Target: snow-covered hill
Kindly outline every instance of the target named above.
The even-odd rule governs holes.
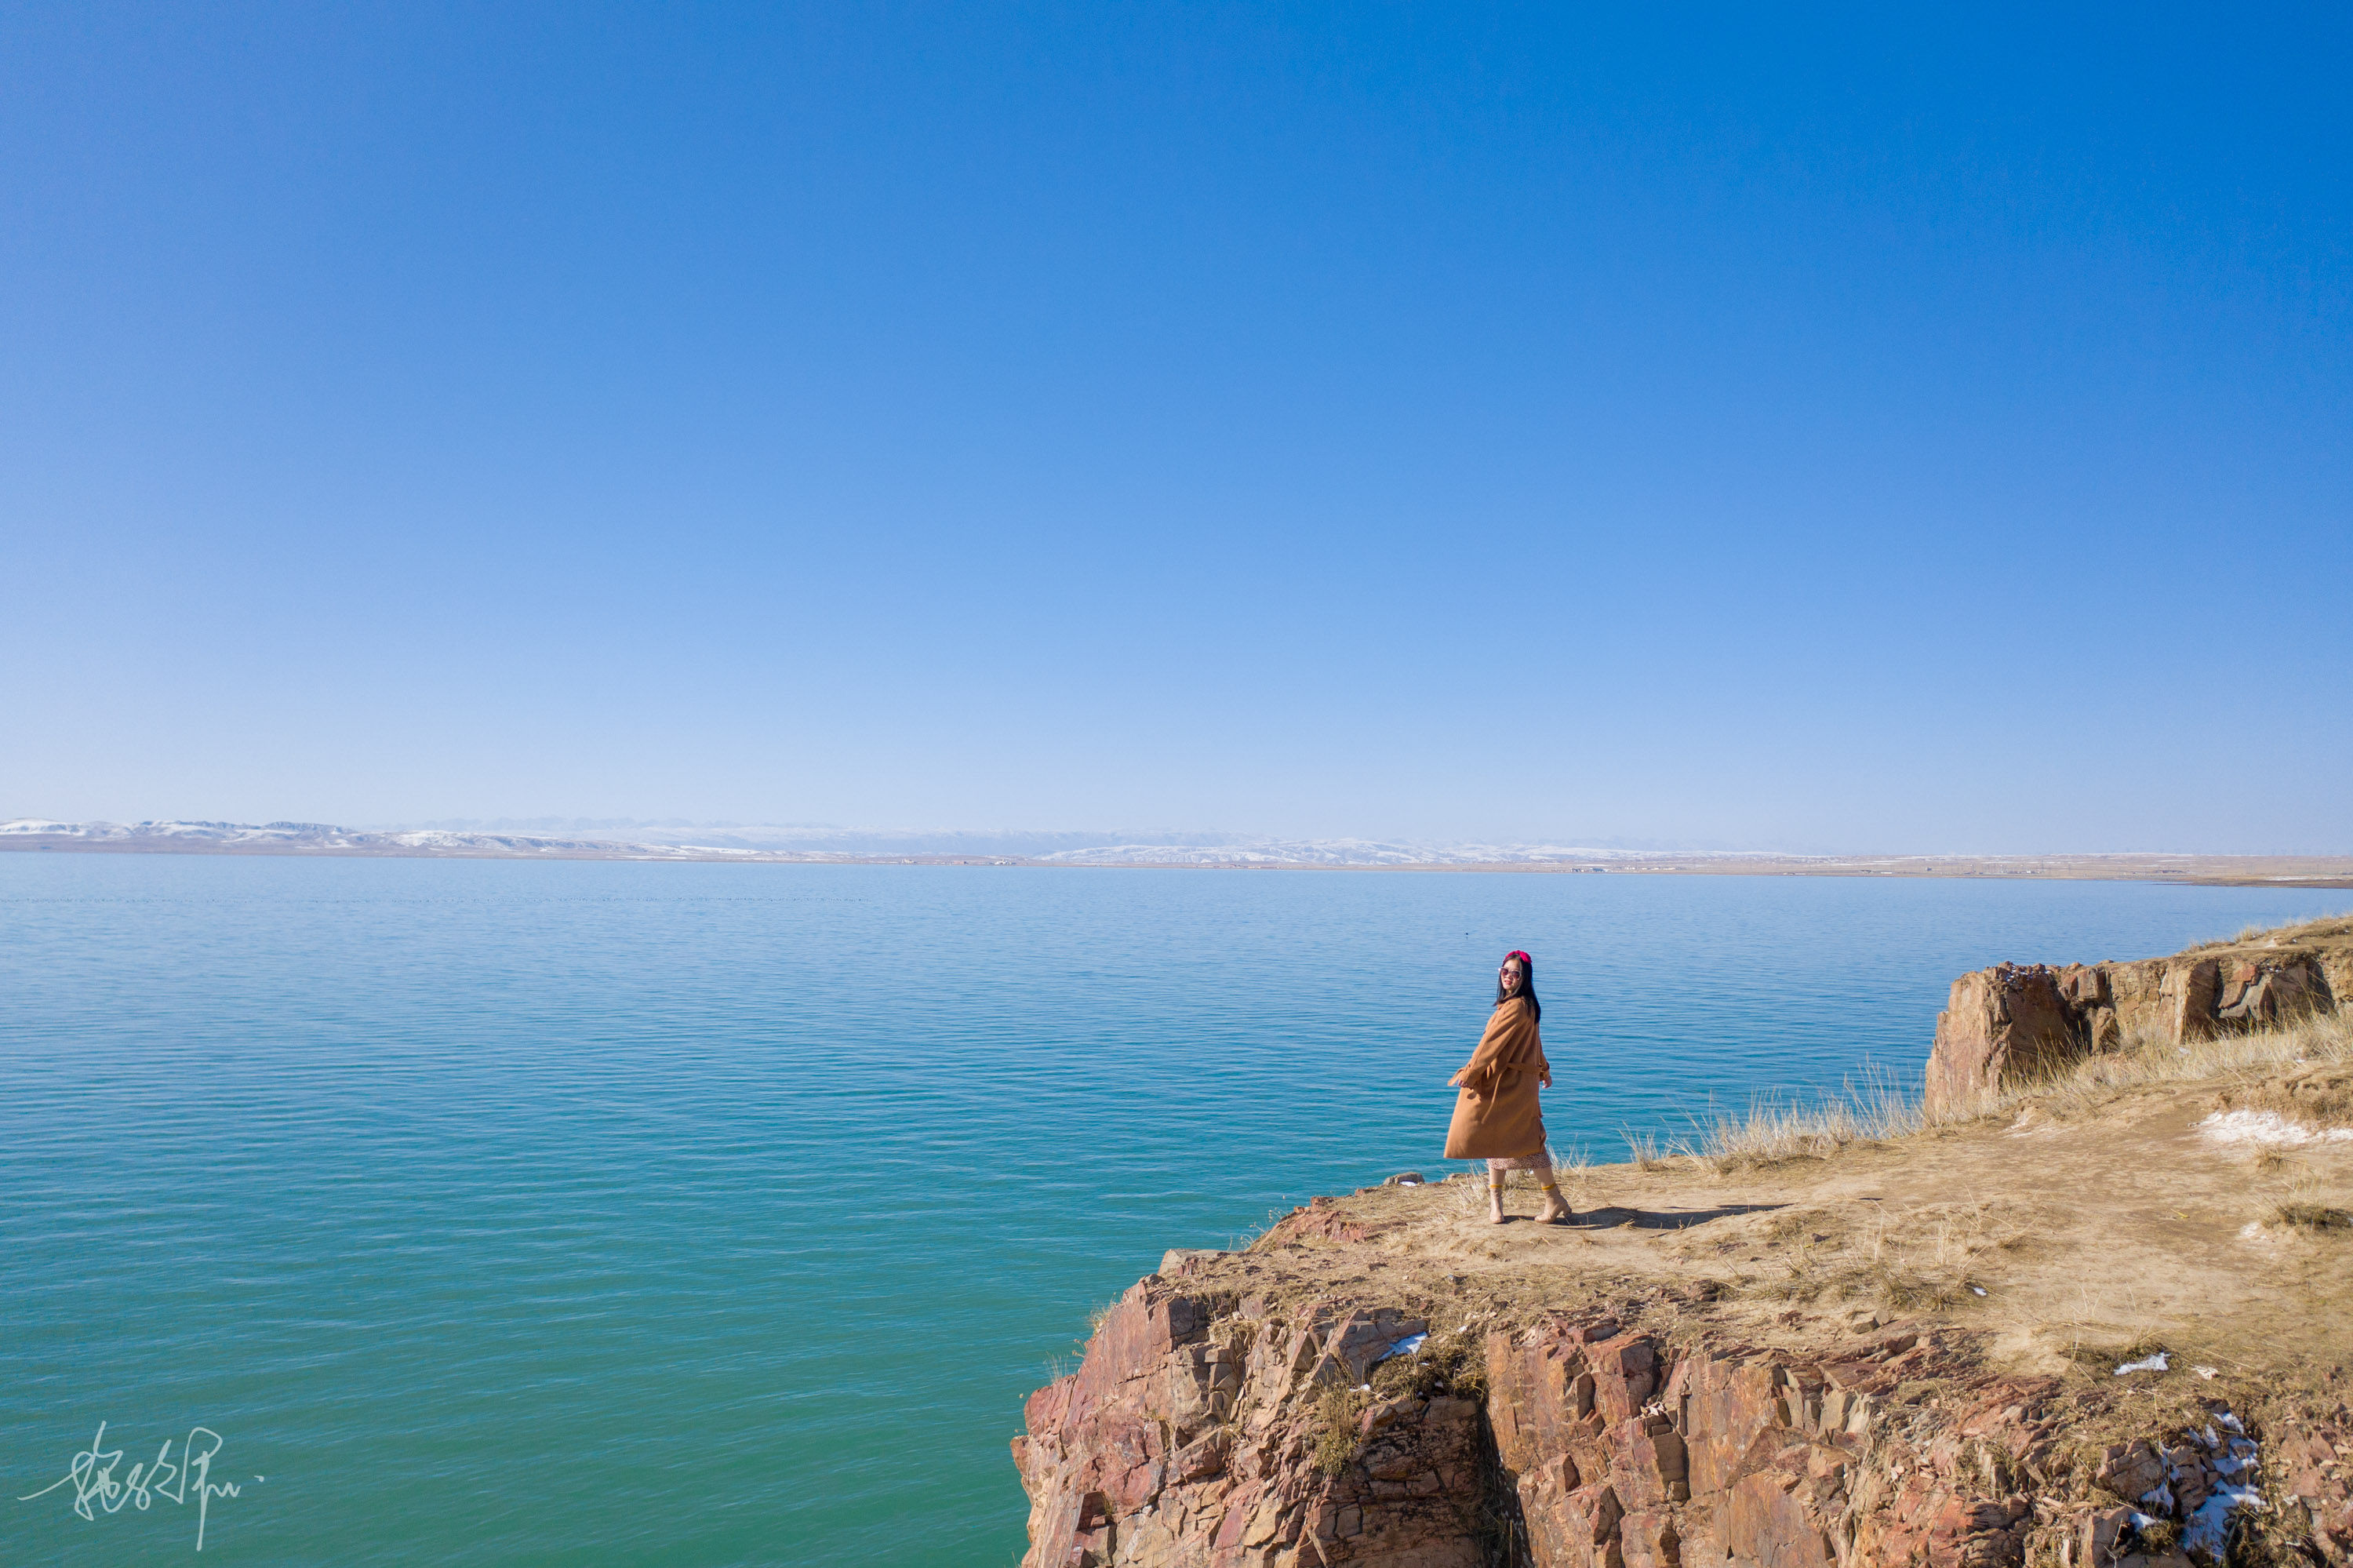
[[[288,821],[251,824],[201,821],[78,823],[23,818],[0,823],[0,846],[195,852],[698,860],[831,861],[990,859],[1055,864],[1235,866],[1432,866],[1478,864],[1609,865],[1655,858],[1641,852],[1543,844],[1440,843],[1356,839],[1293,839],[1219,834],[1124,835],[1065,832],[890,831],[799,826],[657,827],[586,830],[562,834],[468,831],[449,827],[378,831]]]
[[[1602,864],[1640,857],[1624,851],[1546,845],[1504,845],[1349,839],[1289,840],[1249,839],[1215,846],[1155,843],[1112,844],[1059,852],[1037,857],[1051,863],[1188,865],[1387,866],[1485,864]]]
[[[174,821],[71,823],[38,819],[19,819],[0,823],[0,841],[100,849],[231,853],[286,853],[530,857],[739,858],[742,853],[717,848],[691,852],[662,845],[622,844],[606,841],[440,831],[369,832],[326,824],[282,821],[261,824]]]

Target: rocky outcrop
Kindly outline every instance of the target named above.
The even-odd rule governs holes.
[[[1352,1308],[1328,1303],[1277,1317],[1261,1301],[1204,1298],[1155,1274],[1131,1288],[1105,1318],[1077,1372],[1032,1394],[1012,1454],[1030,1499],[1031,1568],[1097,1568],[1109,1564],[1365,1563],[1397,1568],[1474,1568],[1482,1562],[1479,1509],[1493,1456],[1480,1402],[1430,1361],[1372,1398],[1368,1379],[1399,1345],[1427,1332],[1426,1321],[1393,1308]],[[1339,1457],[1327,1470],[1318,1452]]]
[[[1142,1280],[1109,1313],[1078,1371],[1032,1395],[1013,1455],[1032,1503],[1028,1568],[1473,1568],[1493,1563],[1577,1568],[2001,1568],[2033,1562],[2070,1568],[2161,1568],[2189,1548],[2219,1562],[2234,1510],[2256,1496],[2257,1446],[2218,1404],[2200,1430],[2092,1448],[2070,1440],[2057,1379],[2007,1379],[1984,1371],[1966,1334],[1894,1326],[1804,1355],[1735,1345],[1679,1347],[1606,1318],[1548,1319],[1523,1328],[1429,1337],[1424,1319],[1403,1308],[1322,1302],[1286,1311],[1191,1292],[1181,1274]],[[2342,1430],[2318,1423],[2288,1429],[2277,1460],[2321,1561],[2344,1563],[2353,1545]]]
[[[1939,1014],[1926,1073],[1926,1102],[1933,1110],[1962,1105],[1988,1087],[2043,1076],[2081,1054],[2085,1045],[2075,1015],[2063,991],[2060,974],[2047,967],[2004,965],[1962,976],[1953,983],[1947,1009]]]
[[[2179,1045],[2230,1031],[2274,1026],[2327,1009],[2353,993],[2353,936],[2335,927],[2317,929],[2310,939],[2192,951],[2160,959],[2063,966],[2002,964],[1956,979],[1946,1009],[1939,1014],[1926,1077],[1925,1107],[1933,1117],[1963,1113],[2021,1084],[2032,1082],[2090,1055],[2141,1040]]]

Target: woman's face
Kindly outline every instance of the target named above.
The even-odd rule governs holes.
[[[1502,968],[1501,974],[1502,986],[1506,995],[1517,995],[1521,990],[1524,982],[1523,966],[1518,959],[1507,959]]]

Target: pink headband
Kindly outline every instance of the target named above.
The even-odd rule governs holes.
[[[1525,969],[1533,969],[1533,959],[1526,952],[1519,950],[1514,950],[1506,955],[1505,963],[1515,959],[1521,961]]]

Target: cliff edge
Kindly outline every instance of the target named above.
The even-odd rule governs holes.
[[[1107,1311],[1077,1371],[1031,1395],[1013,1455],[1030,1500],[1030,1568],[1565,1565],[1568,1568],[2186,1568],[2189,1563],[2353,1563],[2353,1415],[2345,1405],[2353,1312],[2353,1013],[2317,1003],[2219,1024],[2189,1050],[2139,1029],[2004,1075],[1969,1087],[1970,1114],[1862,1127],[1852,1115],[1720,1130],[1704,1150],[1566,1173],[1572,1224],[1486,1224],[1481,1182],[1398,1181],[1303,1206],[1240,1252],[1175,1252]],[[2309,929],[2264,936],[2265,952],[2316,944]]]

